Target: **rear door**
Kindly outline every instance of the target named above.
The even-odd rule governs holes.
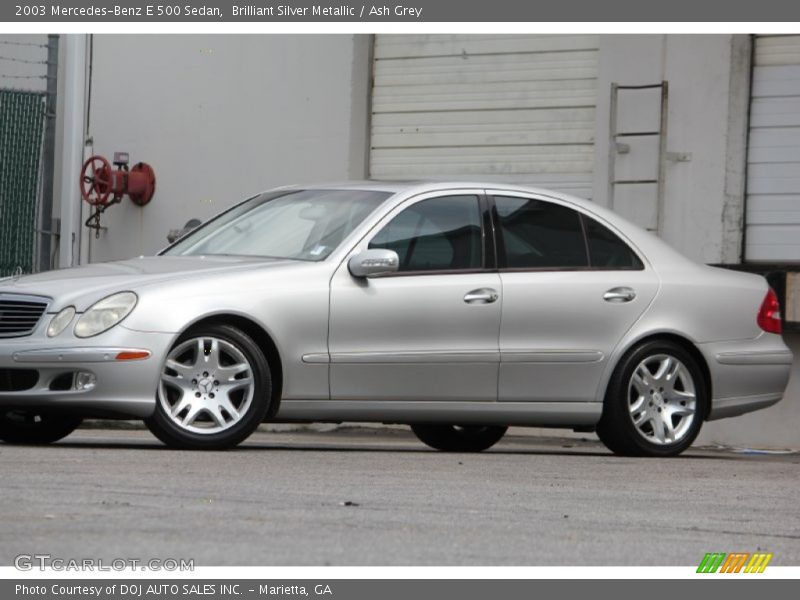
[[[658,289],[658,277],[610,224],[601,222],[560,201],[498,191],[490,193],[497,236],[499,273],[502,282],[503,308],[500,333],[499,401],[594,401],[598,384],[612,350],[651,302]]]

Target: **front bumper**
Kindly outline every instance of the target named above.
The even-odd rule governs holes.
[[[148,417],[153,412],[160,369],[166,354],[173,341],[174,334],[133,331],[120,325],[95,338],[81,340],[64,335],[50,339],[40,333],[25,338],[5,339],[0,342],[0,374],[26,372],[26,379],[34,380],[31,371],[35,372],[35,382],[32,386],[26,381],[20,390],[18,384],[11,385],[12,377],[7,377],[6,385],[0,388],[0,407],[7,409],[40,409],[61,410],[92,416]],[[79,372],[93,375],[95,380],[92,389],[76,389],[70,375]],[[138,352],[121,356],[141,356],[148,351],[147,358],[119,360],[120,352]]]

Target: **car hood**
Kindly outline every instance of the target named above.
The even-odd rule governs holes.
[[[278,259],[218,256],[157,256],[131,259],[106,263],[99,263],[23,276],[17,279],[9,278],[0,281],[0,293],[13,293],[46,296],[57,300],[49,309],[54,311],[74,303],[79,312],[106,295],[121,291],[136,290],[149,285],[195,277],[260,269],[269,269],[297,262]]]

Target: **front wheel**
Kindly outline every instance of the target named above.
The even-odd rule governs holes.
[[[491,426],[469,425],[464,426],[429,424],[412,424],[411,428],[414,434],[425,444],[435,449],[448,452],[478,452],[488,449],[499,441],[507,431],[507,427],[501,426]]]
[[[162,367],[154,414],[144,421],[153,434],[170,447],[188,449],[225,449],[235,446],[248,437],[265,418],[271,402],[271,375],[268,363],[262,351],[248,335],[236,328],[225,325],[208,325],[190,331],[182,335],[170,351]]]
[[[0,440],[10,444],[20,444],[41,445],[53,443],[71,434],[82,423],[82,418],[73,416],[23,411],[10,411],[0,415]]]
[[[621,360],[610,381],[597,433],[602,442],[616,454],[628,456],[676,456],[689,447],[698,435],[707,411],[709,400],[705,382],[697,360],[681,346],[665,339],[645,343],[633,349]]]

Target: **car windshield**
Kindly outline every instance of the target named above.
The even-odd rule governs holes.
[[[166,255],[231,255],[318,261],[325,259],[363,220],[392,194],[386,192],[351,190],[326,190],[275,191],[257,196],[223,213],[203,226],[189,234],[162,253]]]

